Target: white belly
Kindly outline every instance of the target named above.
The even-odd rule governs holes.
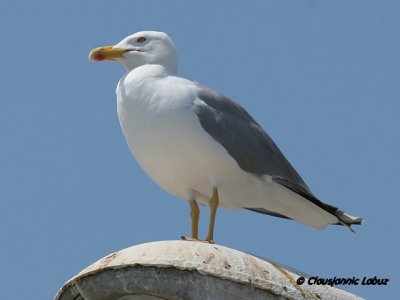
[[[233,180],[236,173],[241,173],[240,168],[223,147],[213,140],[211,136],[203,130],[194,112],[188,107],[170,107],[163,109],[155,110],[142,106],[128,107],[119,105],[118,112],[122,127],[130,149],[143,169],[153,180],[170,193],[184,199],[196,198],[201,202],[206,202],[211,195],[213,186],[222,186],[228,176]],[[240,206],[229,203],[224,204],[220,198],[222,207],[240,208]]]

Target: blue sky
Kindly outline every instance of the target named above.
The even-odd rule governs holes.
[[[120,129],[116,113],[115,86],[125,69],[116,62],[96,63],[88,61],[88,53],[94,47],[116,43],[125,36],[140,30],[165,30],[174,40],[180,56],[180,74],[216,89],[243,105],[271,135],[317,196],[351,214],[363,216],[366,221],[354,234],[337,225],[321,232],[296,223],[246,211],[236,212],[218,210],[215,236],[217,243],[276,261],[319,277],[378,277],[391,279],[388,286],[355,286],[339,287],[369,299],[395,299],[400,282],[399,239],[398,235],[400,211],[398,194],[400,161],[399,119],[400,111],[400,22],[398,1],[299,0],[253,1],[123,1],[17,1],[0,2],[1,67],[0,72],[0,183],[1,289],[3,299],[51,299],[64,282],[91,263],[112,252],[143,242],[176,239],[190,231],[187,203],[168,195],[147,177],[130,154]],[[208,209],[202,207],[201,234],[206,235]]]

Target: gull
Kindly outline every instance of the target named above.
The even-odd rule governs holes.
[[[152,180],[169,193],[190,203],[191,237],[181,237],[186,240],[198,240],[198,226],[200,213],[199,204],[209,205],[210,209],[208,232],[204,241],[212,243],[214,239],[214,225],[218,206],[233,210],[246,209],[268,215],[294,220],[315,228],[322,229],[331,224],[345,225],[352,231],[351,224],[361,224],[363,218],[351,216],[335,206],[320,201],[313,193],[266,132],[244,108],[224,95],[199,83],[177,76],[178,59],[174,43],[166,33],[153,31],[141,31],[127,37],[115,45],[95,48],[88,54],[91,60],[116,60],[124,65],[126,72],[119,81],[116,89],[118,118],[129,148],[142,168]]]

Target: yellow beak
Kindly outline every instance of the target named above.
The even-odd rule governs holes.
[[[89,54],[89,59],[92,60],[102,61],[103,60],[114,60],[118,59],[123,58],[123,54],[127,52],[132,51],[132,49],[113,48],[113,46],[104,46],[102,47],[98,47],[92,50]]]

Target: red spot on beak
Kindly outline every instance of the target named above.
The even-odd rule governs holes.
[[[106,58],[105,57],[103,54],[99,53],[96,53],[98,54],[95,54],[94,59],[98,61],[102,61]]]

